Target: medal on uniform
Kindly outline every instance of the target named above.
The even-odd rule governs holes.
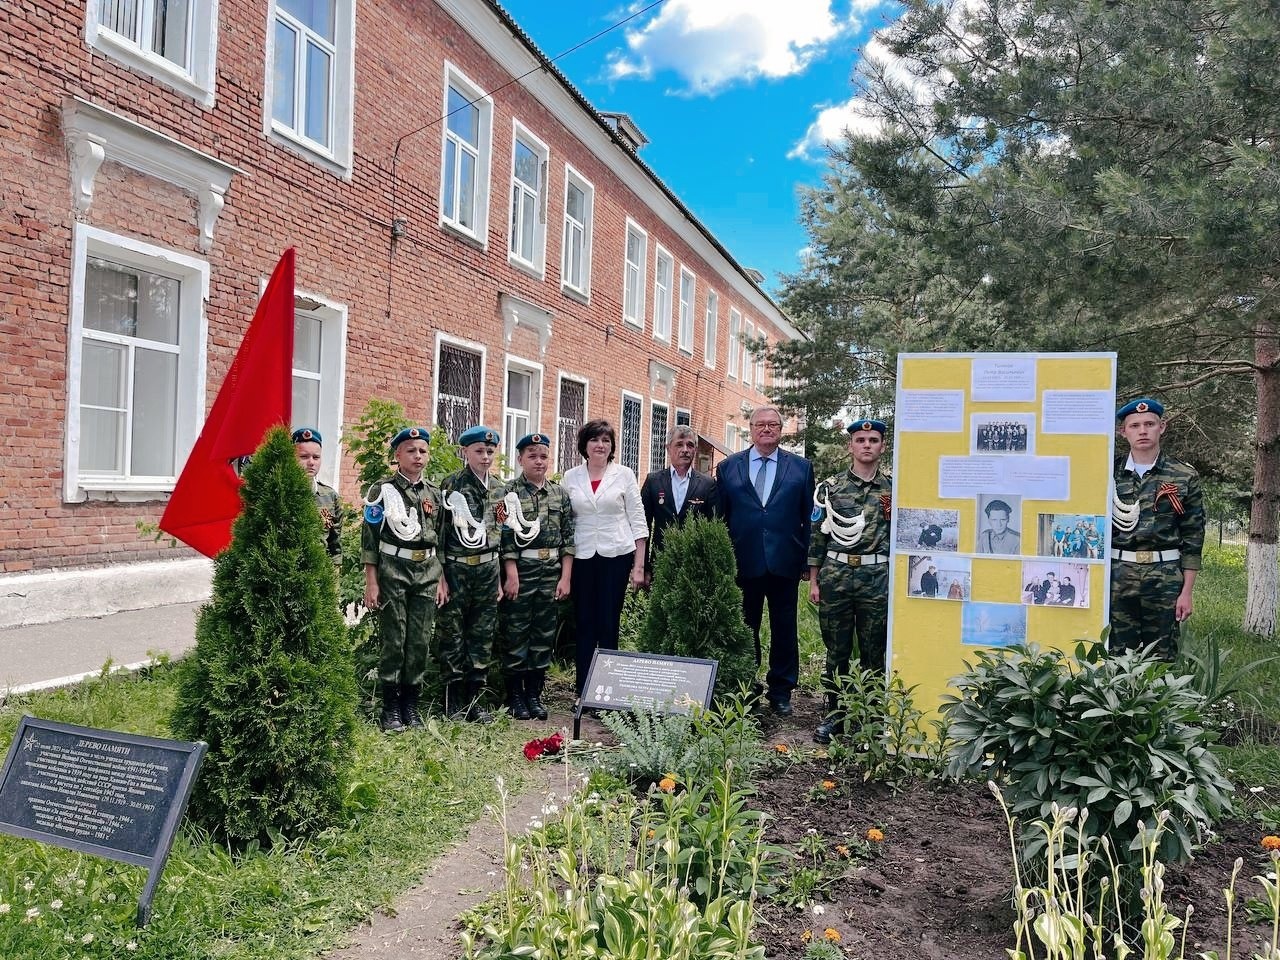
[[[658,503],[660,506],[665,504],[665,491],[659,491],[658,496]]]

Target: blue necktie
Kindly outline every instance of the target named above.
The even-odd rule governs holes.
[[[771,459],[766,457],[761,459],[756,476],[754,486],[762,505],[766,503],[767,479],[767,473]]]

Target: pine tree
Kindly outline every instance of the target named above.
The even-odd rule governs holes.
[[[681,524],[665,529],[662,549],[656,557],[648,615],[638,640],[644,652],[718,660],[716,694],[736,693],[741,686],[752,683],[756,669],[752,636],[742,617],[742,593],[736,582],[736,564],[727,528],[720,522],[693,515]]]
[[[178,695],[170,724],[176,736],[210,744],[190,806],[194,818],[215,833],[233,841],[267,839],[276,830],[288,836],[312,832],[332,823],[339,816],[353,751],[355,697],[351,661],[337,599],[333,569],[323,544],[320,519],[308,479],[297,462],[288,432],[273,429],[243,472],[243,512],[235,523],[233,543],[216,558],[212,598],[199,613],[195,649],[180,666]]]

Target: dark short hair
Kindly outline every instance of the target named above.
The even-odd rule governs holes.
[[[607,435],[610,442],[609,462],[613,460],[617,450],[617,439],[615,429],[609,421],[602,419],[596,419],[587,422],[580,427],[577,434],[577,447],[579,454],[585,459],[587,455],[586,449],[588,441]]]
[[[1005,501],[998,499],[994,499],[987,504],[984,508],[984,512],[989,518],[993,511],[997,510],[1005,512],[1010,517],[1012,517],[1012,509]]]

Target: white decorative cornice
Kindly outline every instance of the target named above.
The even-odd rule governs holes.
[[[74,207],[77,214],[87,214],[93,202],[96,176],[104,160],[115,162],[175,185],[195,195],[198,200],[199,249],[206,253],[212,247],[214,228],[233,175],[243,171],[131,120],[77,97],[71,97],[63,105],[62,122],[70,158]]]
[[[538,337],[541,358],[545,356],[552,334],[552,313],[512,294],[504,293],[500,295],[500,308],[504,322],[505,346],[510,349],[514,333],[517,328],[525,328],[534,331]]]
[[[676,368],[656,360],[651,359],[649,363],[650,391],[652,396],[658,396],[659,386],[664,390],[665,399],[671,400],[674,396],[678,372]]]

